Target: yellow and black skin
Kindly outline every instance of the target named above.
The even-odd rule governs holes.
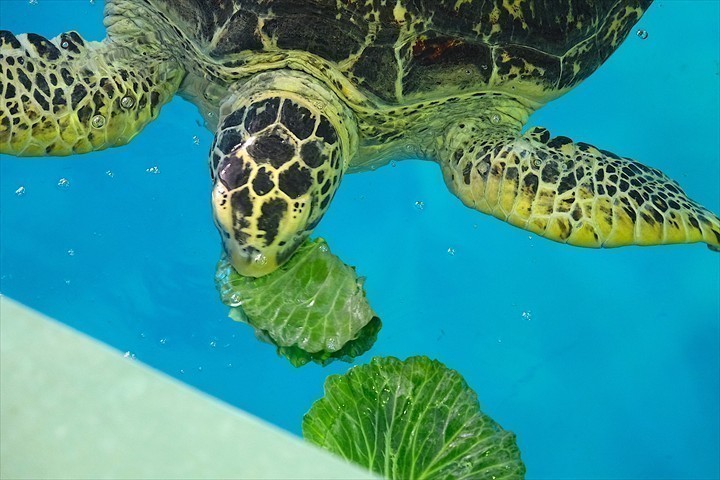
[[[64,155],[83,153],[126,144],[148,123],[158,115],[161,106],[174,95],[182,78],[181,69],[170,62],[155,61],[142,66],[142,55],[136,55],[127,47],[107,42],[85,42],[77,32],[66,32],[51,40],[35,34],[14,35],[6,30],[0,32],[0,152],[23,156]]]
[[[552,240],[589,248],[703,242],[716,251],[720,246],[720,218],[688,198],[679,186],[660,172],[615,154],[536,128],[520,133],[532,112],[573,88],[596,70],[623,41],[652,0],[403,0],[358,2],[354,0],[106,0],[105,19],[109,37],[102,42],[84,42],[74,31],[49,40],[36,36],[0,32],[0,153],[35,156],[80,153],[126,143],[157,115],[160,108],[175,92],[196,104],[216,134],[210,156],[214,219],[235,268],[243,275],[262,276],[282,265],[322,218],[344,174],[382,165],[393,159],[422,158],[438,162],[447,186],[466,205]]]

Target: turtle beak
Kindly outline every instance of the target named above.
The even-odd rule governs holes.
[[[271,248],[262,251],[248,243],[243,233],[234,227],[233,212],[227,192],[221,182],[217,182],[213,188],[212,199],[214,220],[222,239],[223,247],[236,271],[243,276],[260,277],[271,273],[278,268],[277,255]]]

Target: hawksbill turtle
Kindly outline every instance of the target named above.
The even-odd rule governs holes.
[[[234,268],[242,275],[257,277],[273,272],[291,256],[325,214],[344,174],[382,165],[394,159],[419,158],[438,162],[447,186],[465,205],[552,240],[583,247],[609,247],[703,242],[713,249],[720,247],[720,218],[686,196],[678,184],[654,168],[537,127],[521,133],[531,113],[573,88],[594,72],[622,42],[653,0],[107,0],[104,13],[107,39],[89,43],[73,30],[49,40],[38,35],[0,31],[0,153],[30,156],[78,154],[128,143],[176,93],[198,105],[215,137],[209,157],[214,219]]]

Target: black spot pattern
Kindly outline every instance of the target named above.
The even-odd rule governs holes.
[[[308,169],[300,166],[296,163],[291,165],[288,169],[281,172],[279,179],[279,188],[292,199],[297,198],[306,193],[309,189],[313,182],[312,175]]]
[[[283,105],[280,118],[281,123],[289,130],[300,140],[304,140],[312,134],[315,128],[316,121],[310,110],[297,104],[290,100],[286,100]]]
[[[275,185],[269,173],[266,168],[262,167],[258,169],[258,170],[254,179],[252,183],[254,192],[259,196],[263,196],[270,192],[274,187]]]
[[[295,153],[295,147],[291,144],[289,140],[278,133],[274,132],[266,135],[260,135],[253,143],[248,146],[248,153],[259,163],[269,162],[274,168],[278,168],[292,159]]]
[[[253,134],[267,127],[276,122],[278,114],[278,110],[280,105],[280,98],[271,98],[261,102],[255,103],[248,109],[247,115],[245,121],[245,128],[247,132]]]
[[[328,158],[322,154],[320,144],[321,143],[313,141],[304,144],[301,148],[300,156],[304,163],[308,166],[312,168],[316,168],[327,162]]]
[[[250,178],[251,166],[250,164],[243,161],[240,157],[232,155],[224,158],[219,167],[219,178],[228,189],[231,190],[237,188],[246,184]]]
[[[285,215],[287,204],[282,198],[272,198],[261,206],[261,214],[258,220],[258,229],[265,232],[265,244],[268,245],[274,241],[278,233],[278,229],[281,221]]]
[[[701,241],[713,246],[717,244],[716,234],[720,234],[720,219],[685,196],[681,189],[658,170],[598,149],[588,144],[575,144],[567,137],[550,138],[545,129],[532,129],[520,138],[512,132],[487,132],[483,126],[469,128],[478,137],[468,136],[468,126],[464,125],[448,133],[447,146],[440,153],[444,177],[453,191],[468,205],[554,240],[589,247],[696,242]]]
[[[240,216],[251,216],[253,213],[253,205],[248,191],[246,188],[235,192],[232,196],[231,203],[233,207],[235,213]]]

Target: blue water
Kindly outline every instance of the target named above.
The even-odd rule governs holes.
[[[346,263],[356,265],[364,277],[370,301],[385,323],[374,348],[357,362],[367,362],[373,355],[429,355],[460,371],[479,395],[483,409],[505,427],[517,433],[529,478],[680,479],[720,477],[720,256],[699,245],[597,251],[573,248],[547,241],[466,208],[446,190],[436,164],[404,162],[372,172],[348,176],[317,232]],[[177,98],[127,147],[75,157],[26,159],[3,156],[0,162],[0,291],[191,385],[299,435],[302,415],[321,394],[324,377],[347,370],[347,364],[293,368],[270,347],[257,341],[249,327],[230,321],[212,282],[220,243],[211,219],[206,155],[213,135],[202,127],[195,107]],[[720,213],[720,4],[715,1],[657,1],[637,26],[650,32],[646,41],[633,35],[593,77],[531,118],[531,124],[641,160],[677,179],[693,199]],[[47,0],[37,2],[0,0],[0,28],[52,36],[74,28],[87,39],[102,39],[102,2]],[[56,186],[62,177],[70,181],[67,189]],[[159,174],[145,172],[156,165]]]

